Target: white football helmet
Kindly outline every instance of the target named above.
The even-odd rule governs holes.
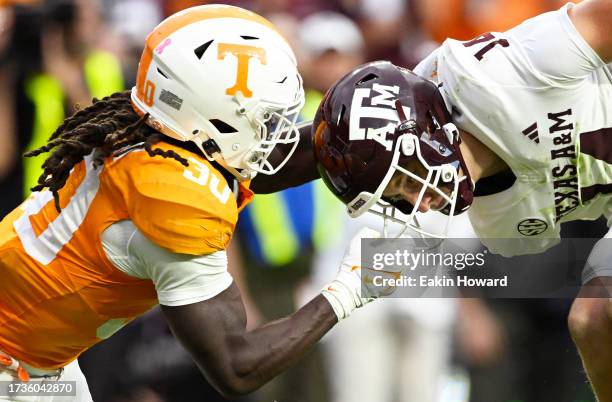
[[[171,16],[158,25],[149,35],[139,65],[137,80],[131,96],[134,109],[141,115],[148,113],[147,124],[166,135],[182,141],[193,141],[209,160],[215,160],[241,180],[247,180],[257,173],[272,174],[280,169],[295,150],[300,137],[295,124],[304,102],[304,93],[294,54],[289,45],[270,22],[258,15],[240,8],[226,5],[206,5],[187,9]],[[286,157],[274,165],[267,158],[278,143],[291,147]]]

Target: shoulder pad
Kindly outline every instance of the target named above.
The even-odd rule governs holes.
[[[129,217],[145,236],[155,243],[173,252],[196,255],[205,254],[225,249],[234,231],[238,212],[235,198],[225,178],[205,158],[175,146],[161,142],[153,147],[173,151],[189,161],[188,168],[172,157],[149,156],[147,152],[141,149],[131,151],[105,164],[105,170],[113,185],[119,192]]]

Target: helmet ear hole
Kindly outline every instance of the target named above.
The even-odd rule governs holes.
[[[235,128],[223,121],[218,119],[211,119],[210,122],[220,133],[225,134],[234,133],[239,131],[235,129]]]

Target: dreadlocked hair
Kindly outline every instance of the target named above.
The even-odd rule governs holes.
[[[104,164],[104,159],[125,149],[144,148],[149,155],[175,159],[183,165],[188,166],[187,160],[172,150],[164,150],[157,148],[152,148],[154,144],[165,138],[162,134],[145,124],[148,114],[141,117],[131,108],[130,91],[123,91],[104,98],[102,100],[94,99],[93,104],[78,111],[70,117],[65,119],[52,135],[46,145],[28,152],[24,156],[31,157],[52,151],[42,165],[43,171],[38,180],[38,184],[30,189],[33,191],[40,191],[47,187],[52,193],[57,211],[61,211],[58,191],[64,186],[72,168],[81,161],[95,149],[93,161],[94,169]]]

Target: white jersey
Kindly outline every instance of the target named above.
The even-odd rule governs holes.
[[[468,215],[477,234],[491,251],[507,256],[540,252],[559,243],[560,223],[580,219],[596,219],[603,214],[610,219],[612,211],[612,74],[606,65],[577,32],[567,13],[572,4],[568,4],[559,10],[535,17],[504,33],[489,33],[467,42],[448,40],[415,69],[417,73],[442,84],[441,92],[457,126],[473,135],[502,159],[517,177],[511,188],[495,194],[475,198]],[[524,241],[491,241],[490,238],[520,238]]]

